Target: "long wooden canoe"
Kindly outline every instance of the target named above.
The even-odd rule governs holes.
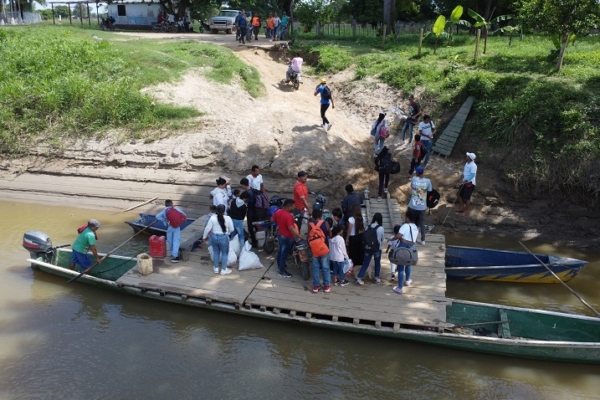
[[[303,323],[316,326],[414,341],[472,351],[506,356],[568,362],[600,364],[600,319],[591,317],[539,310],[457,300],[446,306],[446,320],[443,326],[407,325],[398,323],[378,325],[367,321],[341,321],[324,315],[298,314],[290,310],[269,308],[259,304],[231,303],[224,301],[216,301],[208,295],[191,296],[168,287],[142,288],[117,282],[119,278],[136,266],[136,259],[114,255],[109,257],[89,275],[84,275],[79,281],[96,286],[143,297],[201,308],[206,308],[257,317],[290,322]],[[78,272],[68,269],[72,250],[59,248],[38,259],[29,259],[33,267],[49,273],[67,278],[75,276]]]
[[[559,283],[555,277],[532,255],[525,252],[509,251],[485,248],[454,246],[447,246],[445,257],[446,274],[448,279],[456,279],[480,281],[494,281],[524,283]],[[567,282],[572,279],[587,265],[586,261],[566,257],[543,254],[536,254],[562,281]]]

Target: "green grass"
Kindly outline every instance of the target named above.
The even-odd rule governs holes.
[[[438,43],[437,54],[433,54],[433,39],[426,39],[423,44],[421,57],[417,57],[418,51],[418,35],[402,34],[396,39],[388,38],[384,46],[380,38],[359,37],[355,40],[348,37],[330,37],[321,39],[308,35],[299,37],[297,47],[306,52],[319,52],[319,62],[312,66],[317,73],[334,73],[354,67],[356,81],[371,76],[392,86],[406,95],[418,89],[422,94],[420,100],[426,112],[432,114],[435,120],[456,110],[468,96],[475,96],[476,100],[471,118],[469,135],[482,143],[479,147],[496,149],[497,158],[487,161],[497,164],[504,175],[521,192],[554,192],[567,193],[573,189],[586,198],[588,194],[600,191],[600,184],[597,180],[597,161],[600,157],[600,53],[600,40],[597,36],[579,39],[574,46],[568,46],[562,72],[555,72],[557,54],[549,37],[526,35],[523,41],[515,37],[509,47],[507,37],[488,37],[487,55],[481,55],[474,61],[475,38],[466,34],[456,35],[450,47],[442,40]],[[483,49],[483,41],[480,45],[480,54]]]
[[[31,145],[41,140],[51,143],[60,143],[60,138],[67,136],[77,137],[98,135],[110,128],[121,128],[132,137],[144,137],[144,132],[167,126],[177,128],[186,122],[198,124],[193,118],[201,113],[193,108],[155,103],[151,96],[141,93],[141,89],[158,83],[176,81],[188,70],[203,70],[208,79],[227,84],[239,78],[243,88],[254,97],[262,96],[264,89],[256,69],[245,64],[226,48],[190,41],[125,40],[122,36],[79,27],[60,27],[41,24],[36,26],[0,29],[0,133],[0,152],[6,154],[24,154]]]

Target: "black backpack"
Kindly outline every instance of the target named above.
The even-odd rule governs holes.
[[[393,167],[393,162],[391,156],[392,155],[388,153],[388,154],[384,156],[384,158],[380,160],[379,166],[379,170],[384,173],[389,175],[392,171]]]
[[[438,191],[434,189],[431,190],[433,191],[428,192],[427,195],[426,204],[428,208],[434,208],[438,205],[440,197],[440,195]]]
[[[331,89],[327,86],[326,85],[323,89],[322,94],[323,99],[330,100],[332,95],[332,93]]]
[[[377,228],[373,228],[370,226],[363,234],[363,248],[365,252],[372,253],[379,250],[380,246],[377,235]]]

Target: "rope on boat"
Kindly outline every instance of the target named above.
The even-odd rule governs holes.
[[[600,319],[600,313],[584,300],[577,292],[572,289],[555,274],[548,266],[533,253],[521,242],[519,240],[519,244],[531,255],[547,269],[554,277],[574,295],[587,307]]]

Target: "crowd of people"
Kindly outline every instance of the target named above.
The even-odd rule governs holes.
[[[259,40],[260,29],[263,24],[263,20],[260,15],[257,13],[253,15],[249,12],[248,13],[243,8],[235,19],[236,34],[236,38],[240,43],[245,44],[245,40],[248,34],[248,29],[251,29],[251,35],[253,35],[255,40]],[[271,42],[281,40],[285,40],[290,20],[284,11],[280,19],[277,12],[273,12],[268,15],[265,26],[266,32],[265,31],[266,37]]]
[[[362,286],[370,263],[374,261],[374,283],[381,283],[381,260],[385,239],[382,213],[376,212],[370,222],[364,220],[362,212],[363,197],[349,183],[345,188],[346,194],[339,207],[331,210],[331,217],[324,219],[322,206],[317,202],[311,207],[307,185],[308,175],[307,171],[299,171],[292,191],[294,197],[282,200],[274,211],[259,166],[253,165],[249,174],[239,181],[239,188],[232,190],[229,177],[221,176],[216,179],[216,187],[211,191],[212,203],[203,234],[203,241],[209,240],[212,249],[215,274],[227,275],[232,272],[227,266],[230,239],[237,237],[242,247],[248,238],[253,247],[257,246],[255,222],[269,219],[278,225],[278,248],[276,259],[279,277],[291,279],[292,275],[287,270],[287,261],[295,242],[306,241],[312,252],[313,292],[330,292],[332,285],[343,287],[349,284],[347,277],[353,266],[359,269],[354,282]],[[411,193],[403,223],[393,226],[393,235],[388,238],[388,247],[405,247],[414,249],[417,244],[426,245],[425,212],[428,206],[427,199],[433,188],[430,179],[424,176],[432,146],[431,142],[437,130],[429,115],[423,115],[415,138],[409,173]],[[379,175],[378,202],[389,191],[391,152],[384,143],[390,132],[383,111],[372,124],[371,133],[374,137],[374,163]],[[186,214],[167,199],[163,211],[155,217],[167,225],[167,241],[171,250],[172,262],[179,262],[180,230],[178,221],[185,220]],[[92,258],[86,254],[89,247],[100,263],[95,249],[96,231],[101,225],[97,220],[90,220],[74,244],[72,267],[77,264],[84,268],[90,268]],[[474,153],[468,151],[457,198],[460,206],[459,213],[465,215],[469,213],[471,196],[475,189],[477,169]],[[413,138],[413,128],[423,111],[410,95],[408,117],[402,130],[403,140],[409,146]],[[391,265],[391,279],[399,282],[393,289],[393,293],[402,294],[405,287],[412,284],[410,265]],[[323,97],[327,82],[323,79],[314,92],[321,95],[321,114],[324,129],[331,129],[331,124],[324,115],[330,103],[333,108],[333,96]],[[307,220],[306,234],[302,231],[303,220]],[[248,228],[249,238],[245,237],[244,219]]]

